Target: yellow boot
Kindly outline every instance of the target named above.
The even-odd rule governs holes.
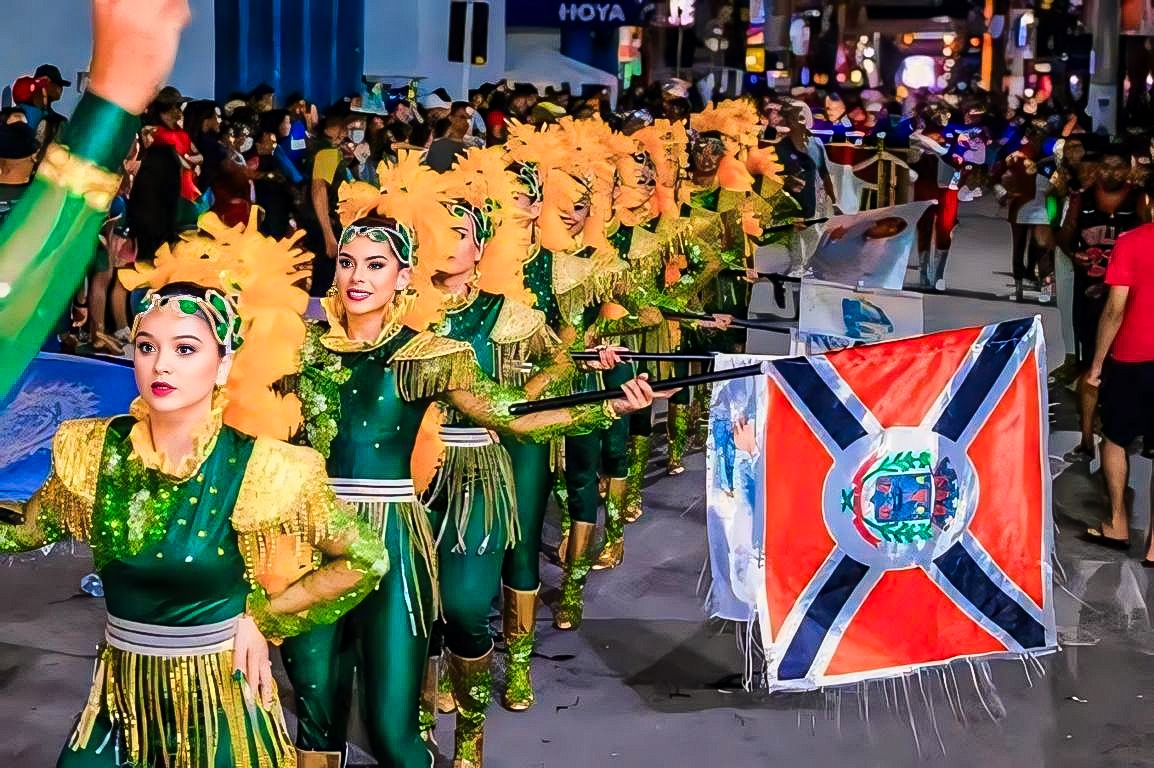
[[[297,749],[297,768],[341,768],[342,754],[339,752],[314,752]]]
[[[554,618],[554,626],[561,630],[575,630],[581,625],[583,610],[583,592],[586,580],[593,562],[592,551],[593,539],[596,526],[592,523],[572,521],[568,543],[567,561],[564,567],[561,590],[562,594]]]
[[[519,591],[503,585],[503,632],[507,651],[506,682],[502,703],[507,710],[517,712],[526,711],[534,705],[535,697],[531,675],[531,660],[535,639],[535,624],[537,591]]]
[[[453,768],[483,768],[484,736],[484,725],[492,695],[491,650],[480,658],[467,659],[448,653],[448,671],[458,705],[454,742]]]

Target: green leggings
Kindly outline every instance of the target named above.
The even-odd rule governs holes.
[[[567,437],[565,443],[565,468],[564,475],[568,492],[568,508],[571,520],[596,524],[600,500],[599,479],[602,474],[612,478],[622,478],[628,475],[628,440],[630,419],[619,419],[606,429],[583,435]],[[633,369],[625,364],[603,373],[604,388],[619,386],[633,377]]]
[[[162,768],[170,763],[159,756],[147,765],[130,763],[121,729],[113,723],[104,710],[97,718],[87,746],[80,750],[74,751],[66,746],[58,758],[57,768]],[[218,722],[219,739],[215,759],[210,764],[197,766],[197,768],[259,768],[260,764],[254,756],[246,765],[239,765],[233,761],[232,744],[226,721],[222,713]],[[264,740],[267,748],[273,743],[270,735],[258,729],[256,737]],[[274,768],[296,763],[288,758]],[[177,745],[170,743],[167,748],[170,753],[175,754]]]
[[[501,500],[487,499],[479,481],[470,485],[468,522],[463,532],[459,530],[460,521],[448,513],[447,494],[442,493],[429,504],[433,519],[433,529],[439,534],[437,547],[443,622],[438,623],[444,646],[455,656],[470,659],[479,658],[490,651],[493,645],[489,627],[489,618],[492,608],[501,591],[502,570],[511,533],[506,522],[506,511],[495,511],[487,508],[490,504],[503,505]],[[435,638],[431,649],[435,655],[441,649]],[[463,533],[464,547],[459,546],[459,533]]]
[[[389,518],[385,539],[391,567],[378,588],[339,622],[284,641],[282,657],[293,688],[299,724],[297,746],[310,751],[345,751],[354,671],[358,674],[359,690],[370,749],[378,764],[392,768],[429,768],[430,756],[419,733],[418,708],[429,643],[427,628],[434,618],[433,577],[425,560],[414,554],[407,525]]]
[[[510,440],[504,443],[516,470],[514,484],[515,488],[520,535],[514,546],[505,552],[502,574],[504,585],[519,591],[532,591],[540,588],[539,557],[543,524],[552,485],[550,466],[551,445],[547,443],[535,443]]]

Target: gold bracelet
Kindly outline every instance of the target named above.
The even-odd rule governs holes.
[[[49,146],[37,171],[37,176],[64,189],[69,193],[83,198],[87,206],[99,211],[106,211],[119,190],[121,182],[120,175],[105,169],[92,162],[76,157],[64,145],[54,144]]]

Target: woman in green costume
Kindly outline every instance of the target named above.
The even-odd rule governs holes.
[[[229,409],[226,393],[243,398],[246,390],[236,373],[249,368],[233,359],[251,325],[237,314],[233,278],[226,275],[214,288],[176,281],[150,293],[134,327],[136,381],[141,394],[128,416],[63,422],[53,443],[53,470],[42,489],[25,505],[5,505],[21,524],[0,527],[0,552],[27,551],[67,539],[88,541],[105,588],[108,613],[105,643],[99,653],[91,694],[58,764],[59,768],[251,768],[289,767],[298,764],[278,701],[269,663],[268,644],[338,618],[372,590],[388,566],[381,544],[332,496],[320,456],[313,451],[238,430],[247,409]],[[259,328],[247,340],[259,345]],[[176,280],[179,269],[163,272]]]
[[[58,140],[46,150],[36,177],[0,230],[0,398],[5,396],[63,315],[87,271],[96,248],[98,232],[120,184],[121,165],[139,128],[139,118],[173,67],[181,31],[190,17],[187,0],[92,0],[93,52],[88,88]]]
[[[329,323],[319,327],[303,352],[300,385],[309,442],[329,456],[328,469],[341,496],[356,504],[384,538],[394,566],[378,591],[332,631],[315,632],[286,644],[284,656],[294,689],[301,725],[297,745],[311,752],[301,766],[333,764],[343,751],[353,666],[358,669],[371,748],[381,766],[427,766],[431,759],[422,741],[418,715],[432,620],[437,613],[435,546],[427,517],[415,494],[410,461],[426,411],[433,403],[451,408],[460,421],[513,436],[538,437],[575,424],[601,424],[647,403],[652,396],[643,381],[609,406],[588,406],[515,418],[507,413],[508,404],[525,399],[524,391],[499,384],[485,374],[492,354],[481,363],[473,344],[422,330],[443,317],[442,295],[429,280],[439,269],[433,256],[452,251],[460,222],[439,201],[437,174],[402,159],[382,182],[399,184],[386,195],[355,184],[343,210],[371,214],[354,220],[342,234],[335,294],[324,301]],[[449,672],[459,703],[454,760],[457,767],[481,766],[484,715],[489,703],[491,640],[472,657],[450,653]],[[458,516],[441,541],[455,548],[459,532],[476,553],[484,537],[472,534],[492,521],[492,534],[484,552],[496,553],[497,574],[511,517],[482,510],[466,522]],[[486,616],[494,594],[481,597],[464,589],[441,590],[445,616],[464,628],[483,602]],[[384,215],[394,211],[409,218],[402,222]],[[449,633],[449,651],[461,651]],[[472,561],[458,569],[471,573]]]

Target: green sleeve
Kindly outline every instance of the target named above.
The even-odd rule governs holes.
[[[47,545],[67,540],[69,536],[56,511],[51,505],[45,502],[43,490],[26,503],[0,502],[0,518],[5,524],[0,524],[0,554],[14,554],[33,551]],[[60,483],[55,477],[51,477],[45,487],[46,489]]]
[[[5,396],[65,312],[94,255],[106,207],[95,208],[79,194],[38,176],[32,183],[0,231],[0,397]],[[85,94],[59,140],[77,159],[115,173],[129,150],[140,120],[94,94]]]

